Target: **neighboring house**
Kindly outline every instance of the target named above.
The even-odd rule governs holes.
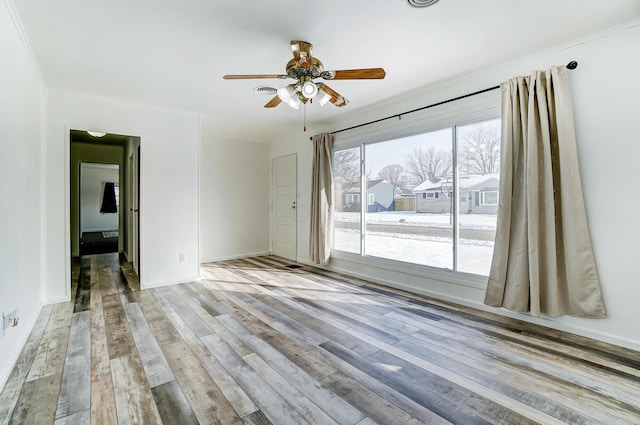
[[[385,180],[367,180],[367,198],[366,200],[368,212],[375,212],[393,210],[393,202],[397,192],[396,188]],[[343,192],[342,201],[345,210],[360,211],[361,191],[359,187],[354,187]]]
[[[449,196],[452,193],[446,193],[443,190],[443,185],[447,186],[445,180],[439,180],[436,182],[432,182],[427,180],[413,189],[416,200],[416,212],[421,213],[450,213],[451,203]]]
[[[459,185],[460,213],[497,214],[498,199],[499,177],[498,172],[493,174],[461,176]],[[427,181],[414,188],[416,200],[416,212],[431,213],[446,213],[450,212],[452,207],[451,200],[452,192],[447,179],[443,179],[436,182]]]
[[[471,175],[466,178],[461,178],[460,183],[460,213],[496,214],[498,205],[499,177],[498,173],[481,175]]]

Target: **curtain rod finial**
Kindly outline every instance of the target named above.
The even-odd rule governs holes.
[[[571,70],[576,69],[578,65],[578,62],[576,61],[570,61],[567,65],[566,67]]]

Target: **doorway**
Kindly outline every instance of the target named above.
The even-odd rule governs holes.
[[[296,154],[280,157],[272,160],[272,201],[273,209],[272,250],[273,254],[295,261],[297,256],[297,158]]]
[[[111,252],[117,252],[124,261],[134,263],[134,271],[139,272],[140,243],[139,230],[140,180],[139,176],[140,152],[140,137],[108,133],[91,134],[83,130],[70,130],[70,248],[72,260],[79,259],[81,255],[88,255],[98,253],[94,248],[82,244],[84,236],[102,237],[111,237]],[[103,207],[102,203],[106,195],[113,195],[115,202],[115,211],[100,211]],[[134,218],[131,213],[134,208],[136,213]],[[113,183],[113,187],[107,187],[107,183]]]
[[[79,250],[80,256],[87,255],[119,252],[119,219],[118,215],[119,209],[119,164],[101,164],[81,162],[80,167],[79,216],[80,245]]]

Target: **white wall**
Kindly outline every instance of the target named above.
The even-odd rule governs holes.
[[[270,169],[270,151],[269,144],[223,139],[208,135],[203,135],[201,145],[200,170],[200,245],[202,263],[212,261],[268,253],[270,249],[269,231],[270,185],[269,181]]]
[[[81,232],[93,232],[119,229],[119,214],[120,208],[118,208],[118,213],[109,213],[105,214],[100,212],[104,195],[105,183],[109,182],[119,185],[119,165],[111,165],[82,163],[80,176],[81,180],[80,185],[80,198]]]
[[[322,131],[336,130],[490,87],[517,75],[526,75],[535,69],[542,69],[576,60],[580,65],[571,74],[578,147],[584,193],[592,240],[608,315],[606,319],[557,318],[533,318],[527,315],[487,308],[483,305],[484,289],[472,283],[468,285],[451,283],[441,274],[428,277],[415,275],[373,264],[364,265],[343,260],[331,261],[331,268],[366,277],[375,281],[467,305],[492,311],[551,327],[599,339],[635,349],[640,349],[640,311],[637,306],[640,296],[640,285],[638,281],[637,262],[640,257],[640,222],[637,218],[640,210],[640,192],[637,187],[639,150],[637,122],[640,112],[640,56],[637,52],[640,44],[640,20],[572,44],[526,56],[425,88],[412,95],[405,95],[387,102],[380,108],[343,115],[339,121],[318,126],[305,134],[300,132],[285,135],[272,146],[272,157],[298,152],[299,184],[298,261],[308,262],[308,210],[311,162],[311,148],[307,136]],[[377,127],[366,127],[367,137],[375,137],[376,130],[392,134],[401,130],[402,122],[384,123]],[[435,108],[424,113],[438,115]]]
[[[0,312],[7,312],[16,308],[20,310],[20,321],[17,327],[8,329],[0,341],[0,389],[2,388],[37,318],[43,301],[42,290],[42,191],[43,184],[42,163],[43,159],[42,130],[45,90],[39,73],[30,57],[29,50],[22,41],[22,30],[10,3],[0,2],[0,117],[0,220],[3,224],[0,246]]]
[[[69,129],[86,128],[112,133],[139,136],[141,147],[141,264],[140,277],[143,288],[191,280],[199,277],[198,228],[198,175],[199,117],[192,113],[108,99],[50,90],[47,106],[45,174],[45,192],[54,196],[45,196],[45,297],[47,302],[56,302],[68,299],[70,278],[69,215]],[[179,262],[179,253],[185,253],[185,262]]]

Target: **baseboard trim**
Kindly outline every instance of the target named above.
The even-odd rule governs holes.
[[[149,283],[141,284],[141,289],[149,289],[161,287],[165,286],[174,285],[192,282],[201,281],[200,275],[189,278],[184,278],[176,280],[164,281],[155,282]]]
[[[215,262],[224,261],[254,257],[258,256],[271,255],[271,251],[262,251],[260,252],[256,252],[252,253],[242,254],[231,256],[215,257],[201,261],[201,264],[211,263]]]
[[[56,297],[48,299],[45,299],[43,305],[55,304],[59,303],[66,302],[70,301],[70,297],[64,296],[59,296],[61,297]]]

